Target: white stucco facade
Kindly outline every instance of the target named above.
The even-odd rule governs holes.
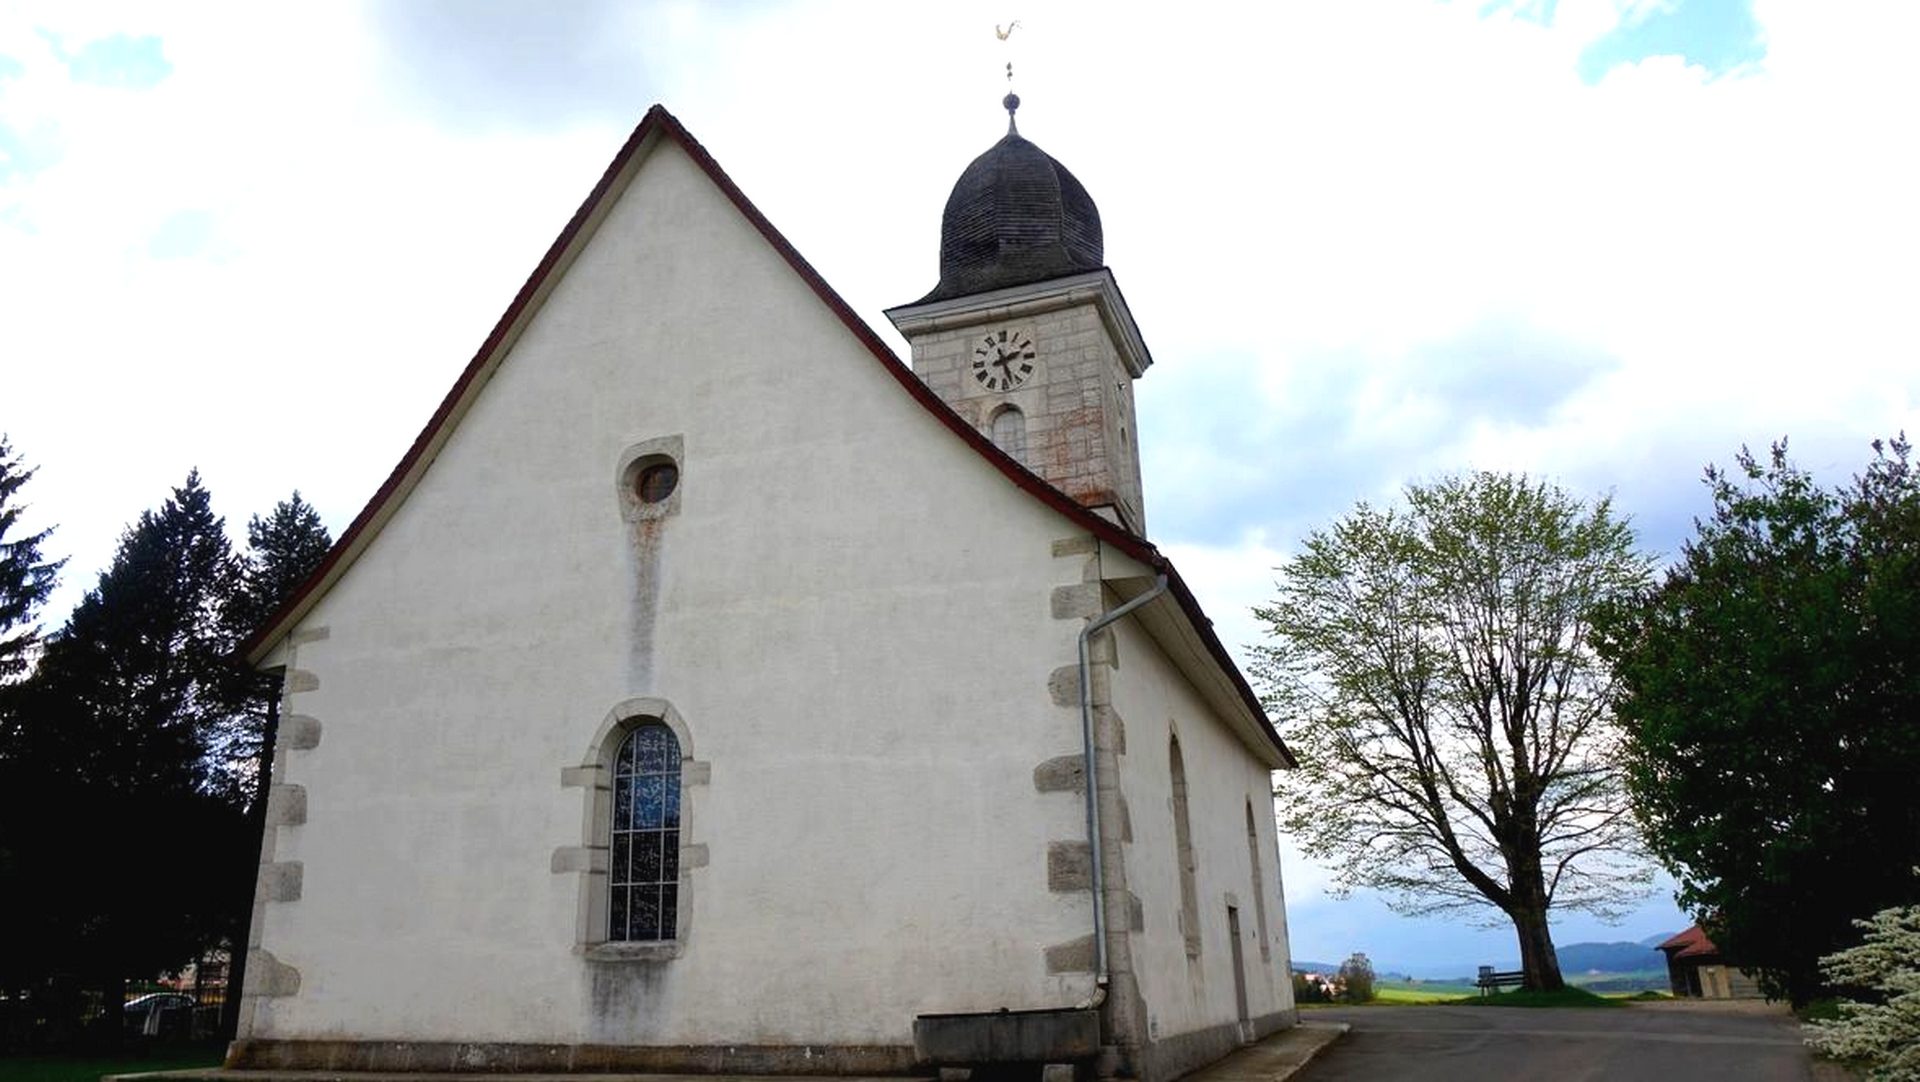
[[[1119,662],[1113,675],[1115,704],[1126,724],[1126,754],[1119,759],[1132,833],[1127,863],[1129,888],[1141,901],[1145,919],[1131,946],[1146,1008],[1149,1037],[1156,1040],[1205,1028],[1242,1015],[1236,1000],[1233,951],[1228,929],[1228,906],[1237,910],[1247,1017],[1256,1018],[1294,1009],[1269,768],[1248,754],[1240,737],[1217,722],[1214,709],[1168,661],[1159,645],[1136,628],[1125,624],[1118,632]],[[1198,952],[1189,954],[1176,845],[1171,749],[1176,737],[1180,744],[1194,854]],[[1249,808],[1257,836],[1250,850],[1247,828]]]
[[[1040,781],[1081,748],[1078,701],[1059,692],[1085,618],[1059,598],[1085,586],[1089,528],[1033,496],[913,396],[681,143],[657,130],[622,161],[526,309],[449,403],[449,412],[308,597],[261,648],[262,662],[288,674],[239,1049],[336,1048],[382,1042],[443,1046],[629,1046],[911,1050],[918,1014],[1073,1007],[1094,997],[1095,975],[1069,949],[1092,929],[1091,894],[1060,887],[1059,847],[1086,841],[1080,792]],[[1110,697],[1129,742],[1119,768],[1134,832],[1127,861],[1145,925],[1126,934],[1157,1037],[1217,1027],[1237,1018],[1224,926],[1226,896],[1241,907],[1250,1013],[1289,1012],[1284,921],[1264,761],[1146,632],[1123,626]],[[671,944],[620,954],[604,945],[603,762],[625,712],[670,717],[682,745],[681,918]],[[1165,810],[1167,740],[1177,729],[1192,776],[1203,914],[1197,961],[1166,935],[1179,908]],[[672,459],[680,479],[669,503],[638,510],[623,466]],[[1243,808],[1257,811],[1267,920],[1256,923]]]

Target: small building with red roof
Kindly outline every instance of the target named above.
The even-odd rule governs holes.
[[[1723,957],[1719,949],[1700,926],[1696,924],[1659,944],[1656,948],[1666,955],[1672,992],[1676,997],[1717,999],[1762,998],[1763,993],[1756,982]]]

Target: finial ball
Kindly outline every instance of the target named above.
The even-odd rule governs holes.
[[[1020,104],[1020,99],[1017,94],[1008,93],[1003,100],[1003,105],[1010,114],[1014,113],[1018,108]]]

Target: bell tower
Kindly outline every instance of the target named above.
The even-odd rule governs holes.
[[[923,298],[885,313],[911,345],[913,371],[952,408],[1006,452],[1062,492],[1138,534],[1145,531],[1132,384],[1153,362],[1104,258],[1098,208],[1069,170],[1019,134],[1014,119],[1020,98],[1008,94],[1008,134],[969,165],[955,185],[943,211],[939,284]]]

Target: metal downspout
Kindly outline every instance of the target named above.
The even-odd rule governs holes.
[[[1093,902],[1096,985],[1094,992],[1078,1009],[1097,1008],[1105,1001],[1110,980],[1106,934],[1104,866],[1100,836],[1093,694],[1091,684],[1090,644],[1092,636],[1165,593],[1168,588],[1167,575],[1159,574],[1150,589],[1089,622],[1078,635],[1078,669],[1083,742],[1083,773],[1085,785],[1085,814],[1091,858],[1091,886]]]

